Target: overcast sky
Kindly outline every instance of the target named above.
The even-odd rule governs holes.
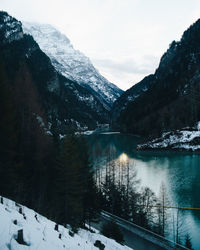
[[[81,51],[90,58],[98,70],[109,80],[125,90],[142,79],[146,75],[153,73],[158,65],[160,58],[173,40],[179,40],[183,32],[194,22],[200,17],[200,0],[0,0],[0,9],[7,11],[12,15],[21,20],[29,21],[33,21],[52,24],[65,34],[71,41],[75,48]]]

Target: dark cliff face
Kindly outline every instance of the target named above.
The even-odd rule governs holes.
[[[0,62],[1,64],[8,83],[13,89],[13,96],[15,96],[14,90],[20,91],[20,88],[23,89],[27,81],[33,86],[29,88],[34,90],[38,96],[37,100],[43,111],[43,116],[45,116],[50,125],[53,119],[57,126],[61,132],[65,133],[69,129],[77,129],[81,127],[95,128],[97,123],[105,123],[108,119],[108,113],[96,97],[88,90],[58,73],[52,65],[50,59],[40,49],[38,45],[34,40],[32,36],[23,34],[21,22],[11,17],[5,12],[0,12]],[[32,94],[31,90],[26,92],[26,95],[30,96],[27,100],[31,99]],[[32,112],[37,116],[39,111],[33,109],[35,104],[32,104],[33,108]]]
[[[121,131],[147,135],[157,135],[164,131],[172,130],[193,125],[200,119],[200,96],[199,92],[200,88],[200,20],[199,20],[183,33],[182,39],[178,42],[173,41],[167,51],[162,57],[159,66],[154,75],[150,76],[131,88],[132,94],[133,95],[137,92],[136,90],[146,82],[148,89],[133,100],[126,104],[125,102],[125,107],[120,110],[122,110],[117,121],[120,125]],[[130,90],[129,90],[123,94],[126,96]],[[120,99],[113,105],[115,106]]]
[[[111,114],[112,114],[113,123],[116,127],[115,121],[116,122],[120,115],[121,111],[123,111],[128,105],[146,92],[150,87],[153,81],[152,80],[154,79],[153,75],[148,75],[150,76],[145,77],[142,81],[136,84],[126,91],[115,101],[113,105]]]

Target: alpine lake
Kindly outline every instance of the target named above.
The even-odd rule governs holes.
[[[136,169],[138,178],[140,179],[139,189],[142,187],[149,187],[156,195],[158,198],[161,184],[162,182],[166,187],[170,203],[170,206],[174,207],[191,208],[200,208],[200,154],[198,153],[165,151],[137,151],[136,148],[137,143],[141,140],[140,137],[116,133],[108,133],[94,134],[86,136],[89,146],[91,160],[93,164],[97,164],[96,160],[102,169],[105,167],[108,152],[111,150],[115,152],[114,156],[114,160],[119,161],[121,159],[129,162],[130,169]],[[186,209],[180,209],[181,217],[180,233],[182,242],[183,245],[185,241],[185,235],[189,232],[193,248],[196,250],[200,249],[200,210]],[[172,221],[172,214],[177,212],[177,208],[168,208],[169,219],[168,217],[169,225],[167,232],[167,238],[174,240],[174,235],[170,221]]]

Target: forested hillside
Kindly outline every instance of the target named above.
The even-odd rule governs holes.
[[[32,36],[23,34],[21,23],[15,19],[11,17],[5,12],[0,12],[0,35],[1,39],[0,44],[1,48],[0,55],[1,70],[5,77],[8,85],[9,85],[17,100],[17,93],[21,94],[20,101],[22,101],[32,109],[32,115],[39,116],[43,119],[48,121],[46,128],[50,128],[52,124],[56,125],[60,132],[61,133],[65,133],[71,129],[94,129],[98,123],[104,123],[108,121],[108,111],[104,108],[102,103],[95,97],[91,91],[70,80],[58,73],[52,65],[50,60],[40,49],[38,45],[34,40]],[[40,110],[43,110],[43,116],[36,106],[40,105]]]
[[[126,132],[139,134],[147,136],[148,135],[154,136],[158,135],[162,132],[182,128],[186,126],[193,126],[196,122],[200,120],[200,107],[199,103],[200,97],[200,46],[200,19],[185,31],[180,41],[179,42],[173,41],[170,45],[168,50],[162,57],[159,66],[154,75],[148,77],[126,92],[118,99],[114,105],[114,110],[115,114],[119,102],[127,96],[130,100],[130,102],[125,101],[119,109],[120,114],[118,119],[114,123],[117,127],[118,123],[121,131]],[[144,84],[144,81],[146,81],[147,88],[136,97],[133,96],[137,94],[137,89]],[[129,91],[132,94],[129,96]],[[131,102],[131,95],[133,98]]]
[[[53,67],[48,57],[41,51],[36,43],[31,36],[23,34],[20,22],[10,16],[5,12],[0,12],[0,32],[1,36],[0,47],[0,114],[1,118],[0,129],[0,174],[2,178],[0,185],[1,195],[12,199],[35,210],[48,217],[62,224],[70,223],[72,228],[76,229],[85,222],[96,216],[96,188],[92,176],[92,168],[90,167],[87,146],[83,138],[74,136],[72,131],[69,135],[69,130],[74,127],[66,120],[74,118],[80,119],[85,124],[95,122],[94,117],[99,115],[91,110],[88,114],[84,102],[78,101],[77,96],[74,92],[76,89],[80,93],[87,96],[88,92],[82,87],[58,74]],[[60,136],[61,131],[66,131],[68,125],[68,136],[61,141]]]

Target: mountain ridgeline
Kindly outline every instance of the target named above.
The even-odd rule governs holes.
[[[0,12],[0,55],[1,77],[4,77],[4,81],[12,90],[16,104],[23,101],[25,106],[29,105],[31,114],[44,123],[47,130],[53,125],[59,130],[59,133],[65,133],[69,130],[76,129],[94,129],[98,123],[108,123],[109,112],[102,101],[97,96],[92,89],[86,88],[74,81],[67,78],[55,69],[49,57],[42,51],[37,43],[32,36],[24,33],[22,27],[22,23],[10,16],[5,12]]]
[[[98,209],[96,205],[96,187],[93,180],[93,172],[90,164],[86,141],[80,136],[75,136],[71,129],[77,129],[81,126],[95,127],[98,122],[107,120],[106,110],[96,97],[85,88],[61,75],[56,71],[47,55],[42,51],[32,37],[23,33],[21,22],[10,16],[5,12],[0,12],[0,98],[1,102],[0,109],[1,120],[0,125],[0,175],[2,179],[0,183],[0,195],[11,198],[20,203],[30,207],[61,224],[69,224],[76,230],[88,218],[94,217]],[[61,139],[61,133],[67,134],[65,138]]]
[[[194,126],[196,122],[200,120],[200,19],[185,31],[180,41],[179,42],[173,41],[170,45],[168,50],[162,57],[158,68],[154,74],[149,76],[122,94],[122,96],[114,103],[112,113],[114,115],[113,120],[113,126],[120,128],[121,131],[125,132],[138,134],[146,136],[156,136],[163,132],[177,129],[189,126]]]
[[[123,91],[103,77],[98,71],[92,64],[89,58],[79,51],[74,49],[68,38],[52,26],[47,24],[43,24],[23,22],[23,29],[25,33],[32,35],[39,45],[42,50],[48,55],[57,71],[67,78],[78,83],[80,85],[91,91],[94,95],[103,105],[106,110],[110,110],[114,101],[121,95]]]
[[[109,123],[111,117],[113,128],[118,129],[123,132],[155,136],[159,135],[163,132],[174,130],[188,126],[193,126],[200,118],[199,92],[200,88],[200,19],[185,31],[179,42],[173,41],[166,52],[162,57],[158,68],[155,73],[146,77],[140,82],[125,92],[121,90],[101,76],[86,56],[74,49],[68,38],[51,26],[32,23],[22,23],[10,16],[5,12],[0,12],[0,75],[1,79],[11,91],[15,107],[21,107],[21,113],[26,112],[49,132],[53,126],[59,133],[64,134],[71,130],[86,129],[93,129],[100,123]]]

